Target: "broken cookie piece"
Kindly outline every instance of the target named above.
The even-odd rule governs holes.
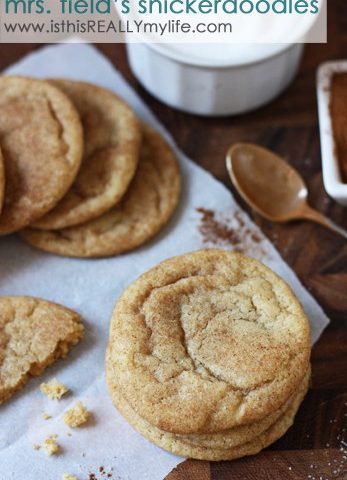
[[[64,474],[63,475],[62,480],[78,480],[76,476],[72,475],[66,473]]]
[[[48,396],[50,399],[55,400],[60,400],[69,390],[66,386],[58,382],[56,378],[53,379],[47,383],[41,383],[40,388],[41,392]]]
[[[81,401],[78,401],[74,407],[66,411],[64,415],[64,422],[69,426],[74,428],[86,423],[90,417],[90,413],[86,408]]]
[[[84,329],[79,315],[75,312],[60,305],[36,298],[20,296],[16,297],[0,297],[0,404],[10,397],[25,384],[29,377],[41,374],[47,366],[51,365],[58,358],[65,357],[71,348],[81,339]]]

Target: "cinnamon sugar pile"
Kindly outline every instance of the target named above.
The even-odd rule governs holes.
[[[198,228],[204,244],[208,246],[230,246],[235,250],[247,254],[252,254],[261,257],[265,253],[260,246],[262,239],[256,232],[248,228],[239,212],[234,213],[232,220],[225,217],[217,217],[217,213],[212,210],[201,207],[195,209],[201,216]]]

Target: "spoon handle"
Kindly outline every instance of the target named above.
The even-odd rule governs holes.
[[[309,207],[305,210],[304,214],[305,218],[320,224],[321,225],[339,234],[346,239],[347,239],[347,230],[338,225],[333,222],[328,218],[319,212]]]

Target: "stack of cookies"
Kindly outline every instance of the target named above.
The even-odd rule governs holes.
[[[113,403],[130,424],[149,440],[175,454],[204,460],[226,460],[254,454],[280,438],[292,424],[296,413],[307,391],[310,377],[310,334],[308,321],[299,302],[285,282],[261,263],[240,254],[219,250],[203,250],[167,260],[143,275],[127,288],[117,303],[111,322],[109,342],[106,357],[107,382]]]
[[[141,123],[126,103],[111,92],[95,85],[67,80],[53,80],[45,81],[28,78],[3,76],[0,80],[0,236],[19,231],[28,243],[43,250],[66,256],[91,257],[114,255],[130,250],[144,243],[159,231],[171,216],[177,204],[180,190],[180,176],[175,155],[160,135]]]

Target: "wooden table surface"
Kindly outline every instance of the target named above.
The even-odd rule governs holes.
[[[299,411],[294,425],[283,438],[259,455],[232,462],[213,463],[193,461],[184,462],[168,476],[167,480],[231,480],[299,479],[316,480],[347,479],[347,418],[347,243],[342,238],[316,225],[309,223],[296,223],[285,225],[276,225],[264,220],[250,211],[250,215],[279,250],[283,257],[295,271],[305,286],[316,298],[331,319],[331,323],[313,349],[312,357],[313,369],[312,387]],[[161,104],[144,91],[132,75],[127,64],[124,47],[120,45],[99,45],[100,50],[106,54],[173,135],[180,147],[194,160],[230,187],[224,165],[224,156],[228,146],[235,141],[252,141],[273,149],[282,155],[301,172],[309,187],[311,204],[347,229],[347,210],[330,200],[324,191],[322,181],[319,136],[317,121],[315,82],[316,67],[322,62],[330,59],[347,58],[347,9],[346,0],[329,0],[329,41],[327,45],[311,45],[307,47],[299,75],[289,89],[270,105],[256,112],[232,118],[202,118],[179,112]],[[41,45],[0,45],[0,69],[5,67]]]

